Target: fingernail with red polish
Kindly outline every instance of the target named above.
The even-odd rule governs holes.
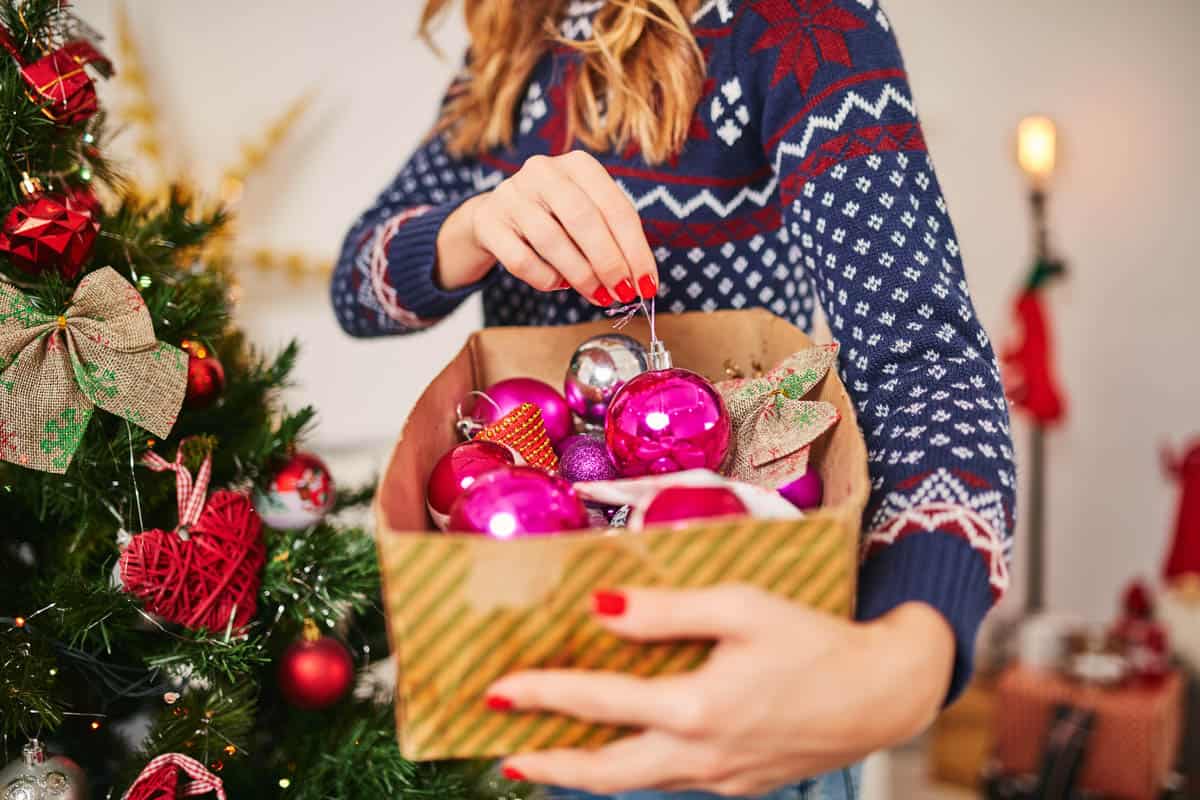
[[[614,287],[616,294],[622,303],[629,303],[633,301],[637,295],[633,285],[628,278],[624,279]]]
[[[607,616],[620,616],[626,611],[626,597],[622,592],[600,590],[593,593],[593,608],[596,614]]]
[[[512,700],[506,697],[499,695],[491,695],[486,698],[486,706],[490,709],[496,711],[507,711],[512,709],[514,705]]]
[[[562,280],[555,289],[560,290],[564,290],[572,288],[570,284],[567,280]]]
[[[606,287],[602,286],[593,293],[592,298],[596,303],[604,307],[612,306],[613,300]]]
[[[657,287],[652,278],[648,275],[643,275],[638,282],[640,293],[643,299],[649,299],[655,296],[657,292]]]
[[[526,780],[526,776],[520,771],[514,767],[506,765],[501,770],[503,777],[511,781],[522,782]]]

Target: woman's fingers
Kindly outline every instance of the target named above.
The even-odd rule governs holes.
[[[504,762],[505,773],[539,784],[565,786],[603,795],[656,788],[664,784],[681,781],[700,766],[683,757],[683,744],[673,737],[653,731],[623,739],[595,750],[550,750],[511,757]]]
[[[701,589],[685,590],[631,588],[613,591],[598,592],[594,597],[594,608],[600,621],[613,632],[623,637],[638,640],[700,639],[744,639],[768,626],[782,608],[792,612],[792,607],[786,601],[750,586],[730,584]]]
[[[553,291],[559,288],[564,280],[560,273],[543,260],[523,238],[509,221],[497,217],[480,224],[478,236],[481,245],[494,255],[509,273],[538,290],[543,291]]]
[[[491,686],[488,691],[492,704],[522,710],[550,711],[598,723],[668,730],[683,733],[694,729],[696,692],[691,677],[686,675],[648,679],[612,672],[573,670],[537,670],[518,673],[505,677]]]
[[[528,160],[514,181],[523,195],[533,197],[549,211],[586,258],[597,281],[622,302],[631,302],[636,296],[632,271],[603,213],[589,193],[569,177],[559,160],[543,156],[535,157]]]
[[[654,296],[659,286],[657,264],[647,241],[638,212],[631,201],[611,177],[600,162],[584,151],[574,151],[559,158],[571,179],[580,186],[601,211],[630,268],[633,282],[639,295],[646,299]]]
[[[604,287],[594,273],[588,261],[554,216],[538,200],[517,194],[508,210],[513,223],[519,233],[545,263],[549,265],[583,296],[600,305],[608,305],[605,294],[597,292]]]

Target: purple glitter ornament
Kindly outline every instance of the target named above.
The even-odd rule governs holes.
[[[589,526],[588,512],[568,482],[533,467],[508,466],[498,468],[479,477],[460,495],[450,510],[449,531],[483,534],[496,539],[507,539],[585,529]]]
[[[667,473],[696,468],[719,469],[729,449],[731,434],[730,417],[721,396],[709,381],[687,369],[669,368],[642,373],[626,383],[610,403],[606,423],[606,443],[618,471],[624,478]]]
[[[533,378],[511,378],[494,383],[483,392],[485,396],[476,398],[471,417],[483,427],[493,424],[524,402],[535,403],[541,410],[544,424],[552,444],[556,444],[573,432],[573,423],[570,410],[563,396],[549,384]]]
[[[566,438],[559,450],[559,473],[565,479],[571,482],[610,480],[617,478],[618,474],[604,442],[582,433]]]
[[[816,470],[810,468],[805,474],[777,489],[778,493],[799,509],[806,510],[820,506],[823,498],[823,483]]]

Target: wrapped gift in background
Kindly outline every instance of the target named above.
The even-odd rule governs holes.
[[[1055,708],[1062,706],[1093,712],[1094,719],[1078,782],[1079,788],[1099,794],[1135,800],[1153,800],[1159,797],[1171,778],[1180,742],[1184,683],[1178,672],[1170,672],[1160,681],[1150,684],[1135,681],[1111,687],[1102,687],[1075,681],[1060,673],[1016,665],[1006,670],[998,682],[996,704],[996,755],[1001,769],[1008,774],[1031,774],[1040,771]]]
[[[853,606],[861,517],[869,490],[865,447],[849,396],[832,369],[806,396],[835,406],[842,421],[810,446],[809,469],[817,470],[825,485],[825,504],[793,520],[739,518],[639,532],[605,530],[500,541],[486,537],[436,533],[425,509],[425,486],[435,461],[456,442],[455,409],[464,396],[505,378],[524,376],[559,383],[574,351],[585,339],[612,329],[604,322],[549,328],[491,328],[476,333],[416,402],[381,481],[377,502],[378,540],[391,642],[398,663],[397,716],[401,750],[410,760],[493,756],[546,747],[599,745],[622,731],[545,714],[498,713],[485,708],[485,688],[504,674],[531,667],[612,668],[644,676],[689,670],[705,659],[707,643],[634,643],[618,640],[596,625],[587,609],[591,590],[619,585],[701,586],[734,581],[750,583],[830,613],[849,616]],[[657,333],[671,349],[675,363],[714,380],[723,376],[724,362],[776,364],[813,344],[801,331],[763,310],[659,316]],[[646,323],[638,319],[623,330],[643,342],[649,341]]]

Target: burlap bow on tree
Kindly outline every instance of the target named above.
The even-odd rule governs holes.
[[[721,381],[716,384],[729,410],[734,431],[735,447],[729,477],[767,488],[775,489],[806,473],[810,444],[838,421],[840,416],[835,405],[827,402],[802,399],[826,374],[837,358],[838,345],[831,344],[806,349],[791,356],[762,377]]]
[[[89,274],[80,282],[65,313],[58,317],[37,310],[30,298],[13,285],[0,281],[0,459],[33,469],[57,473],[65,473],[79,445],[96,406],[132,422],[163,439],[171,434],[186,391],[187,356],[182,350],[156,340],[151,316],[139,291],[109,266]]]

